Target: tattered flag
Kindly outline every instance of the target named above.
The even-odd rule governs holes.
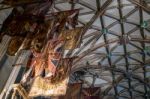
[[[77,28],[69,30],[63,31],[60,33],[60,37],[63,38],[64,38],[65,42],[64,49],[74,49],[76,48],[81,44],[79,43],[81,39],[81,34],[82,36],[81,32],[83,28],[81,27],[79,28]]]
[[[31,97],[40,96],[59,96],[64,95],[66,94],[67,86],[69,79],[69,74],[71,70],[73,58],[69,58],[67,59],[62,59],[59,64],[58,68],[55,70],[57,71],[54,76],[53,76],[49,78],[42,78],[39,76],[34,79],[31,89],[29,93],[30,98]]]
[[[7,53],[6,51],[7,54],[12,56],[16,55],[22,44],[24,40],[24,39],[25,38],[21,37],[15,36],[17,37],[14,37],[11,39],[7,49]]]
[[[47,16],[51,16],[55,17],[56,21],[56,25],[55,23],[56,26],[55,27],[57,31],[58,32],[59,32],[65,29],[67,27],[68,28],[72,27],[70,28],[75,28],[75,26],[76,26],[78,22],[77,23],[78,19],[79,9],[74,9],[76,10],[70,10],[58,12],[52,13]]]
[[[91,88],[83,88],[82,91],[82,95],[83,99],[100,99],[100,95],[101,89],[100,87],[93,87]]]

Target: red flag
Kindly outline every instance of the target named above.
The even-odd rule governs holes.
[[[94,87],[90,88],[83,88],[82,91],[82,97],[85,97],[82,99],[99,99],[100,95],[101,89],[100,87]]]
[[[79,9],[74,9],[76,10],[70,10],[58,12],[52,13],[47,16],[48,17],[54,17],[56,21],[55,20],[56,24],[55,22],[55,28],[56,32],[59,32],[65,29],[67,27],[68,28],[72,27],[70,28],[75,28],[75,24],[76,26],[78,22],[76,21],[78,21],[77,18],[78,20]]]
[[[101,88],[99,87],[93,87],[91,88],[84,88],[82,89],[82,93],[86,96],[96,96],[100,94]]]
[[[62,41],[56,40],[53,41],[54,40],[48,41],[42,52],[38,52],[33,49],[31,49],[33,56],[34,56],[33,59],[28,60],[30,61],[30,67],[34,67],[34,77],[41,75],[44,69],[46,70],[46,77],[49,77],[55,74],[56,68],[57,65],[61,56],[60,52],[59,51],[59,50],[62,46]]]
[[[66,94],[67,86],[69,79],[69,74],[71,70],[73,58],[69,58],[67,59],[62,59],[59,63],[59,65],[57,69],[55,70],[57,71],[54,76],[52,76],[49,78],[43,78],[39,76],[34,79],[36,80],[34,80],[30,91],[29,94],[30,97],[41,96],[59,96],[64,95]]]
[[[47,52],[48,50],[48,67],[47,68],[50,73],[48,73],[46,77],[48,77],[52,75],[55,75],[56,69],[57,66],[59,62],[61,57],[62,57],[61,54],[61,50],[63,46],[63,42],[60,40],[55,40],[57,41],[53,40],[48,42],[48,46],[46,47],[48,47]]]
[[[75,83],[71,84],[68,84],[68,86],[66,94],[63,96],[58,97],[58,99],[80,99],[80,95],[82,83]],[[53,99],[53,98],[52,97],[52,99]]]

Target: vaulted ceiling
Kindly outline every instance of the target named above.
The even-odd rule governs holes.
[[[149,0],[74,0],[74,2],[68,3],[68,0],[55,0],[55,4],[53,6],[53,11],[62,11],[70,9],[80,9],[80,12],[78,22],[78,26],[84,26],[84,30],[81,32],[84,34],[82,38],[82,42],[80,47],[72,51],[68,50],[65,51],[65,56],[78,56],[74,63],[70,77],[70,82],[84,81],[84,87],[91,86],[97,86],[101,87],[102,91],[102,95],[103,99],[136,99],[150,99],[150,11]],[[5,20],[11,11],[12,7],[5,5],[1,4],[0,9],[0,25]]]

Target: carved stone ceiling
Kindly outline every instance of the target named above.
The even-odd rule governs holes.
[[[78,22],[78,26],[83,26],[85,27],[82,32],[84,35],[82,39],[82,43],[80,47],[72,51],[66,51],[65,54],[67,56],[78,56],[78,59],[74,60],[74,65],[72,69],[71,79],[70,82],[75,82],[79,80],[84,81],[84,86],[100,86],[102,89],[102,95],[103,99],[146,99],[150,99],[150,8],[147,0],[75,0],[75,3],[68,3],[67,0],[56,0],[54,6],[54,11],[62,11],[70,9],[80,9],[80,12]],[[0,10],[0,20],[1,24],[11,11],[12,7],[1,5]]]

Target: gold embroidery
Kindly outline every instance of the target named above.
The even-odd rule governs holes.
[[[81,38],[81,32],[83,28],[77,28],[75,29],[63,31],[60,33],[60,38],[64,38],[66,41],[65,42],[64,49],[74,49],[74,48],[78,47],[79,43],[80,39],[81,40],[80,36]],[[67,36],[66,37],[66,35],[67,35]]]

